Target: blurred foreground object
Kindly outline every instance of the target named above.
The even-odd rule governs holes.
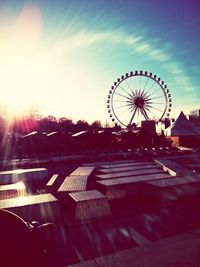
[[[19,266],[23,267],[24,266],[41,266],[45,267],[50,265],[48,262],[48,252],[51,248],[53,246],[55,234],[54,231],[54,224],[48,223],[41,224],[37,222],[28,223],[18,216],[13,213],[3,209],[0,209],[0,239],[1,263],[1,267]]]

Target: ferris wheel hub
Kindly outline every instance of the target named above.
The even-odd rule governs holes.
[[[145,100],[141,97],[136,97],[134,101],[135,106],[139,108],[143,108],[145,104]]]

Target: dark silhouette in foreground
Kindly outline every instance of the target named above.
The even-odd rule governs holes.
[[[30,223],[26,222],[21,218],[13,213],[6,210],[0,209],[0,235],[1,267],[21,266],[20,267],[27,266],[31,267],[34,266],[42,266],[44,267],[51,266],[49,258],[48,253],[52,245],[54,234],[54,224],[50,223],[41,224],[37,222]]]

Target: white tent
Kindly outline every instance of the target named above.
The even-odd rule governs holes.
[[[195,124],[188,120],[182,111],[181,112],[177,119],[171,126],[166,129],[165,130],[165,135],[168,136],[200,136],[200,127],[195,125]]]

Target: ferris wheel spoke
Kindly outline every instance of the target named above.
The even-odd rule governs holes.
[[[135,84],[136,84],[135,81],[133,81],[133,79],[135,80],[134,76],[131,77],[131,84],[134,85],[135,88]],[[133,82],[132,81],[133,81]]]
[[[133,99],[131,98],[132,99],[127,98],[129,99],[125,101],[128,103],[133,104]]]
[[[162,103],[156,102],[158,103],[154,102],[149,102],[148,104],[161,105],[165,105],[167,103]]]
[[[142,90],[141,93],[140,97],[141,96],[142,97],[146,100],[148,100],[148,96],[146,96],[146,94],[144,90]]]
[[[128,97],[123,95],[116,92],[115,93],[115,94],[127,99],[131,99],[129,98]]]
[[[143,97],[145,93],[144,90],[140,90],[140,96]]]
[[[156,108],[150,105],[149,104],[148,108],[154,109],[158,111],[163,112],[163,110]]]
[[[145,84],[144,89],[144,91],[148,83],[149,79],[149,77],[148,77]]]
[[[132,97],[130,93],[129,93],[120,85],[118,86],[127,94],[131,97]]]
[[[146,110],[143,108],[141,110],[141,112],[142,114],[147,121],[148,117]]]
[[[117,109],[127,107],[127,105],[122,105],[124,106],[120,106],[116,107],[115,105],[115,109]]]
[[[141,97],[145,97],[143,95],[144,91],[143,90],[139,90],[138,93],[138,95],[136,96]]]
[[[125,82],[131,91],[132,91],[132,89],[128,82],[127,81],[126,79]]]
[[[118,114],[118,117],[120,117],[124,114],[129,111],[130,114],[130,111],[126,109],[127,110],[125,110]]]
[[[152,99],[163,98],[165,96],[163,95],[161,96],[150,98]]]
[[[130,99],[125,102],[129,103],[130,105],[134,105],[134,98],[132,99]]]
[[[131,104],[127,104],[127,108],[132,111],[136,108],[136,106]]]
[[[136,106],[131,103],[127,103],[127,107],[128,106],[132,108]]]
[[[131,125],[134,118],[136,114],[137,108],[137,106],[134,110],[129,123],[128,125]]]
[[[149,95],[150,96],[154,94],[159,91],[160,91],[160,88],[156,90]]]
[[[150,96],[149,93],[150,89],[145,92],[145,90],[143,96],[143,97],[148,98]]]
[[[148,94],[155,85],[156,84],[157,84],[155,81],[154,82],[148,90],[147,88],[147,92]]]
[[[128,102],[125,100],[113,100],[113,102],[120,102],[118,103],[122,102],[120,103]]]
[[[154,114],[156,113],[153,113],[150,109],[146,108],[147,111],[153,115],[153,117],[159,117]]]

